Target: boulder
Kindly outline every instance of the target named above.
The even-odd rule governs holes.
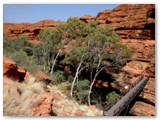
[[[46,81],[44,82],[49,83],[51,80],[45,73],[40,70],[37,70],[35,74],[34,75],[37,81]]]
[[[155,107],[151,105],[144,102],[138,101],[140,102],[136,102],[132,109],[131,108],[130,114],[138,116],[155,116]]]
[[[33,100],[39,98],[39,102],[38,100],[39,104],[38,105],[32,108],[32,115],[35,116],[49,116],[54,115],[56,114],[52,113],[52,106],[54,98],[53,97],[52,93],[45,93],[43,94],[36,94],[32,96],[32,98]]]
[[[16,63],[10,59],[5,55],[3,57],[3,75],[8,76],[6,77],[12,78],[19,81],[23,81],[26,74],[26,69],[21,67],[18,67]]]

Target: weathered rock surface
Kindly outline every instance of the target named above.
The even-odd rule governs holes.
[[[16,66],[18,65],[13,61],[11,60],[6,56],[4,54],[3,59],[3,75],[5,75],[5,76],[13,78],[13,79],[23,81],[26,74],[26,69]]]
[[[51,80],[45,73],[39,70],[37,70],[35,75],[33,76],[35,76],[37,81],[41,81],[50,82]]]
[[[141,94],[141,97],[145,99],[146,100],[148,101],[146,102],[151,102],[149,103],[155,104],[155,78],[150,78],[147,84],[143,90]]]
[[[122,40],[123,39],[144,39],[142,40],[151,39],[155,40],[155,5],[151,4],[124,4],[117,7],[112,10],[105,10],[98,13],[96,17],[90,16],[91,15],[86,15],[80,18],[80,20],[85,21],[83,22],[88,23],[92,20],[94,20],[98,21],[98,24],[102,26],[110,26],[114,28],[115,28],[116,32]]]
[[[3,57],[3,75],[16,80],[19,81],[28,80],[33,77],[35,77],[37,81],[41,81],[50,82],[50,78],[43,72],[39,70],[38,69],[34,75],[27,71],[26,69],[19,66],[13,61],[10,59],[5,55]]]
[[[135,59],[153,59],[155,54],[155,40],[143,40],[145,41],[134,39],[121,39],[119,42],[127,46],[131,52],[132,54],[132,58]]]
[[[136,102],[133,108],[131,109],[130,113],[134,115],[143,116],[155,116],[155,107],[149,104],[142,102],[138,102],[140,101]]]
[[[78,18],[86,23],[89,23],[93,20],[95,20],[95,17],[90,15],[85,15],[80,18]]]
[[[18,36],[19,35],[26,35],[28,36],[30,41],[33,42],[37,41],[38,40],[38,36],[37,35],[39,34],[40,30],[48,28],[53,28],[57,25],[60,24],[64,24],[64,22],[51,20],[42,20],[42,21],[35,23],[4,23],[4,27],[3,31],[8,37],[13,38]]]
[[[53,114],[52,111],[52,107],[54,99],[52,93],[44,93],[42,94],[34,94],[32,97],[32,99],[39,99],[38,104],[39,105],[34,106],[32,109],[32,114],[31,112],[32,116],[51,116]]]
[[[119,89],[121,91],[125,92],[125,90],[124,88],[126,85],[132,88],[140,79],[142,74],[143,75],[149,77],[149,79],[148,83],[147,83],[139,97],[141,99],[139,103],[139,100],[138,103],[135,104],[132,109],[133,115],[147,115],[145,116],[155,115],[155,80],[154,67],[155,69],[154,62],[152,61],[131,61],[127,63],[125,67],[122,68],[122,71],[126,73],[120,73],[117,79],[115,80],[119,83],[117,86],[116,82],[112,83],[113,84],[112,86]],[[148,112],[144,109],[151,109]],[[126,79],[126,75],[127,73],[127,77]]]
[[[102,11],[97,14],[96,19],[99,23],[99,25],[104,26],[110,26],[114,28],[115,28],[116,32],[119,36],[122,40],[122,38],[125,39],[155,39],[155,5],[151,4],[124,4],[117,7],[112,10],[106,10]]]

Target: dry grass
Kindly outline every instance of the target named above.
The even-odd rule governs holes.
[[[37,106],[39,104],[39,100],[38,97],[35,99],[32,98],[33,94],[37,94],[42,93],[45,91],[46,87],[44,83],[40,82],[36,82],[34,78],[32,78],[29,80],[21,83],[17,82],[14,81],[13,84],[4,84],[3,97],[3,114],[6,116],[31,116],[31,113],[32,107]]]

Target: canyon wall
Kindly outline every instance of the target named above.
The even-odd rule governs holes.
[[[53,28],[57,25],[60,24],[64,24],[64,22],[51,20],[42,20],[42,21],[34,23],[4,23],[4,27],[3,30],[4,34],[5,34],[10,38],[14,38],[18,36],[19,35],[27,35],[30,41],[37,41],[38,39],[38,35],[40,31],[40,30],[48,28]]]
[[[124,68],[122,68],[122,72],[126,72],[128,75],[128,71],[132,72],[131,74],[136,71],[140,72],[140,74],[144,74],[146,76],[150,77],[150,79],[140,96],[141,100],[137,100],[135,105],[133,107],[131,114],[136,115],[155,115],[155,5],[151,4],[124,4],[117,7],[112,10],[105,10],[98,13],[96,17],[88,15],[78,18],[81,20],[85,22],[85,23],[89,23],[93,20],[97,20],[99,25],[102,26],[109,26],[113,27],[116,31],[120,38],[120,42],[128,46],[132,53],[132,60],[128,62]],[[4,23],[4,32],[8,37],[13,38],[21,34],[27,35],[28,36],[30,41],[37,41],[39,32],[41,29],[52,28],[59,24],[65,24],[65,22],[56,21],[52,20],[46,20],[35,23]],[[127,82],[133,83],[137,78],[137,76],[132,76],[130,80]]]
[[[155,5],[151,4],[124,4],[117,7],[112,10],[105,10],[98,13],[96,17],[90,16],[91,15],[86,15],[80,18],[83,21],[87,23],[88,23],[92,20],[97,20],[99,25],[104,26],[110,26],[114,28],[121,39],[155,39]]]

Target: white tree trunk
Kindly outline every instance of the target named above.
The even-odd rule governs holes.
[[[70,93],[70,96],[72,99],[73,95],[73,90],[76,79],[78,75],[78,72],[76,72],[76,74],[73,80]]]
[[[82,65],[82,61],[81,61],[76,71],[75,77],[74,77],[71,88],[70,95],[71,99],[73,96],[73,90],[75,82],[78,77],[78,74],[86,67],[84,67],[80,69],[81,65]]]
[[[103,67],[99,70],[98,70],[94,77],[94,78],[90,86],[88,97],[88,105],[91,105],[90,100],[90,95],[94,84],[98,75],[105,67]]]
[[[100,57],[101,57],[100,54],[98,54],[99,60],[97,67],[97,69],[93,80],[90,86],[89,92],[88,95],[88,105],[91,105],[90,98],[91,93],[92,89],[93,86],[99,73],[105,68],[103,66],[100,70],[99,68],[101,61],[102,61]]]
[[[53,74],[53,70],[58,57],[60,53],[60,50],[59,50],[56,56],[52,65],[52,66],[50,74],[52,75]]]

